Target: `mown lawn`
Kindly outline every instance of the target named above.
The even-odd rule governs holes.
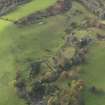
[[[88,89],[87,90],[85,94],[86,105],[104,105],[105,103],[105,81],[104,83],[105,79],[105,41],[102,42],[98,42],[93,45],[90,49],[90,50],[87,61],[88,64],[82,66],[82,72],[83,70],[82,77],[84,80],[85,78],[86,83],[88,87],[88,88],[92,86],[96,86],[98,89],[103,91],[103,94],[95,94],[97,95],[90,93]]]
[[[54,4],[57,0],[43,0],[45,1],[41,0],[33,0],[28,3],[17,7],[16,9],[5,16],[2,17],[4,18],[14,20],[18,20],[18,19],[28,15],[29,14],[30,14],[37,11],[45,9],[49,6]]]
[[[39,60],[40,59],[46,59],[49,57],[54,55],[57,51],[63,44],[63,38],[65,34],[64,31],[65,16],[57,15],[59,16],[48,18],[50,19],[45,20],[44,24],[37,24],[19,28],[19,27],[16,26],[10,23],[4,21],[0,21],[0,61],[0,105],[24,105],[25,103],[24,101],[19,98],[16,94],[15,87],[14,89],[13,82],[15,77],[16,69],[15,71],[15,66],[14,64],[16,60],[20,61],[24,61],[27,59]],[[48,48],[49,52],[47,50]]]

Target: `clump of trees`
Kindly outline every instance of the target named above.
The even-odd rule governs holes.
[[[26,69],[28,69],[25,71],[28,71],[26,77],[22,76],[21,70],[17,72],[16,81],[16,85],[17,91],[22,94],[20,95],[29,101],[29,103],[34,103],[35,105],[35,100],[40,101],[38,100],[43,100],[49,105],[84,105],[82,94],[82,92],[84,88],[84,81],[80,80],[78,80],[77,76],[72,72],[69,75],[69,71],[72,71],[71,69],[76,66],[80,64],[85,62],[86,55],[88,51],[88,45],[90,44],[91,40],[89,37],[82,38],[81,40],[77,39],[73,34],[72,38],[70,37],[69,36],[70,40],[66,42],[71,43],[72,41],[72,45],[71,44],[66,46],[65,44],[58,53],[52,58],[51,57],[51,62],[49,59],[44,61],[37,61],[31,60],[33,61],[28,61],[27,64],[28,65]],[[65,88],[59,86],[59,84],[56,84],[56,83],[58,79],[58,82],[60,77],[60,82],[62,77],[63,78],[62,81],[64,81],[64,79],[70,80],[70,82],[68,85],[67,91]],[[69,53],[69,49],[71,46],[75,49],[72,50],[74,51],[71,57],[69,54],[71,54],[71,49]],[[43,65],[47,66],[45,67],[45,69]],[[72,46],[73,44],[75,46]],[[66,55],[67,53],[68,55],[68,56]],[[43,70],[46,69],[45,71]],[[76,44],[77,43],[79,44]]]
[[[33,77],[39,73],[41,68],[41,62],[40,61],[38,62],[32,62],[30,65],[31,70],[30,71],[30,77]]]
[[[16,82],[15,87],[16,85],[17,91],[18,93],[21,97],[26,99],[28,103],[33,103],[35,104],[37,99],[37,101],[40,101],[42,100],[49,105],[67,105],[65,104],[70,105],[81,105],[80,103],[82,99],[80,94],[81,94],[82,91],[84,87],[84,81],[80,80],[76,81],[72,81],[68,86],[68,91],[66,92],[67,91],[59,86],[60,85],[54,84],[58,79],[59,78],[61,73],[63,73],[63,70],[58,70],[63,68],[60,68],[54,71],[49,72],[49,73],[44,75],[41,79],[37,78],[35,78],[36,74],[40,73],[41,64],[39,62],[35,63],[31,62],[29,67],[31,68],[29,74],[33,75],[30,79],[30,77],[26,80],[25,81],[21,75],[21,72],[18,71],[17,73]],[[30,89],[27,88],[30,86]],[[37,69],[38,71],[35,70]],[[67,72],[66,70],[65,72]],[[34,71],[31,71],[32,70]]]
[[[62,89],[59,93],[54,96],[49,97],[48,100],[47,104],[50,105],[84,105],[83,96],[82,98],[82,93],[84,86],[84,81],[81,80],[77,81],[74,80],[74,82],[73,80],[69,86],[70,87],[65,90],[66,89]]]

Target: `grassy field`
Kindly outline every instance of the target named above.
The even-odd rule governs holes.
[[[0,105],[25,105],[25,102],[19,98],[16,94],[15,87],[14,89],[13,83],[15,76],[16,71],[14,66],[15,60],[23,61],[29,58],[31,59],[31,58],[35,60],[40,59],[45,59],[49,57],[54,55],[57,51],[63,44],[63,38],[65,34],[64,32],[65,20],[65,16],[57,15],[59,16],[52,17],[48,19],[44,20],[44,24],[37,24],[20,28],[11,23],[4,21],[0,20]],[[47,48],[49,51],[48,53],[46,50]],[[48,3],[48,0],[45,1]],[[15,15],[14,15],[14,16],[18,17]]]
[[[15,10],[11,12],[5,16],[2,17],[5,18],[13,20],[18,20],[18,19],[28,15],[34,12],[45,9],[49,6],[54,4],[57,0],[44,0],[44,4],[42,1],[43,0],[32,0],[31,2],[17,7],[16,10]]]
[[[12,82],[15,77],[15,72],[13,64],[14,63],[13,56],[10,52],[11,44],[13,44],[11,37],[9,34],[2,34],[2,32],[6,31],[7,26],[11,23],[3,22],[5,21],[0,21],[0,26],[3,26],[1,27],[0,28],[0,105],[24,105],[24,101],[20,100],[16,95],[15,90],[13,86]]]
[[[87,88],[84,94],[85,94],[85,99],[86,105],[103,105],[105,104],[105,75],[104,77],[105,73],[105,41],[99,42],[99,41],[95,43],[90,47],[88,56],[87,57],[87,64],[83,65],[81,65],[81,78],[86,81],[86,86]],[[73,21],[77,23],[78,25],[81,24],[84,20],[86,18],[90,17],[94,19],[95,18],[97,18],[89,11],[85,9],[87,8],[84,8],[84,6],[76,2],[73,2],[75,6],[73,6],[72,11],[73,12],[74,10],[78,10],[82,12],[82,14],[80,15],[76,15],[72,17],[74,18],[71,18],[71,21]],[[92,37],[92,38],[96,38],[96,35],[99,34],[104,35],[105,33],[105,31],[101,29],[93,28],[81,28],[78,26],[79,27],[74,30],[75,32],[77,37],[80,38],[81,38],[88,35]],[[96,86],[99,90],[103,90],[104,92],[103,94],[96,94],[96,95],[91,93],[89,90],[90,86],[91,88],[92,86]],[[105,22],[102,21],[102,23],[105,23]]]
[[[49,19],[44,20],[43,24],[35,24],[28,26],[22,27],[20,28],[13,24],[5,21],[0,20],[0,105],[25,105],[25,104],[24,100],[22,100],[16,95],[16,91],[13,85],[13,83],[15,76],[16,71],[14,66],[15,60],[22,61],[24,61],[28,59],[38,60],[42,59],[46,59],[54,55],[64,43],[64,39],[65,33],[64,33],[66,22],[70,23],[66,20],[66,15],[70,16],[68,15],[75,13],[74,11],[78,10],[82,11],[82,14],[80,15],[77,14],[71,18],[70,22],[73,21],[80,25],[82,20],[89,16],[90,17],[95,17],[85,9],[82,5],[76,2],[73,2],[73,8],[65,15],[60,15],[48,18]],[[97,88],[102,90],[105,91],[105,85],[104,80],[105,82],[105,75],[104,77],[105,71],[105,67],[104,69],[105,63],[105,43],[104,41],[102,42],[98,42],[91,46],[90,51],[88,55],[87,62],[89,62],[85,65],[82,65],[81,69],[83,71],[81,75],[81,78],[85,80],[88,88],[90,87],[92,86],[96,86]],[[16,20],[27,15],[36,11],[44,9],[56,2],[56,0],[44,0],[44,4],[43,5],[42,0],[32,0],[30,3],[20,6],[5,16],[3,17],[6,18]],[[87,89],[85,93],[85,97],[86,105],[104,105],[105,103],[105,94],[99,94],[95,95],[89,92],[89,90]],[[82,37],[85,35],[96,35],[96,33],[100,33],[104,34],[105,32],[105,31],[96,29],[83,29],[83,30],[78,28],[78,30],[75,30],[77,34],[78,38]],[[65,81],[66,82],[62,85],[66,87],[65,83],[69,81]]]
[[[88,87],[95,86],[100,90],[103,90],[105,92],[105,85],[104,80],[105,82],[105,75],[104,77],[105,73],[105,43],[104,41],[102,42],[98,42],[93,45],[90,49],[90,51],[88,57],[88,61],[87,59],[88,64],[82,66],[82,71],[83,71],[82,76],[83,80],[84,78]],[[90,90],[87,90],[85,94],[86,98],[85,96],[86,101],[86,105],[104,105],[105,103],[105,93],[102,94],[93,94],[88,91]]]

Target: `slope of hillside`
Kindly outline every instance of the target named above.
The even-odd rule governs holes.
[[[16,91],[13,84],[14,84],[15,80],[14,82],[16,72],[14,64],[15,64],[15,57],[20,60],[28,58],[38,59],[53,55],[59,48],[62,44],[60,43],[63,43],[62,36],[64,35],[63,30],[65,18],[64,16],[56,16],[58,17],[54,17],[45,21],[45,24],[41,25],[39,24],[28,27],[22,29],[17,27],[9,22],[1,20],[0,21],[0,59],[0,69],[1,67],[0,74],[0,105],[23,105],[26,103],[17,96]],[[47,7],[53,1],[47,0],[46,0],[45,5],[41,5],[44,3],[41,3],[41,1],[35,1],[34,3],[26,5],[24,10],[29,14],[30,12],[29,10],[28,12],[26,10],[26,8],[28,8],[33,11],[34,4],[35,5],[39,6],[36,8],[41,9]],[[18,14],[21,13],[16,12],[20,17],[24,12],[21,12],[22,14]],[[51,49],[51,52],[47,52],[46,49]],[[23,49],[21,51],[21,47],[25,49]],[[55,28],[58,27],[59,27],[59,29]],[[61,29],[62,31],[62,32],[60,31]],[[18,18],[17,15],[16,17]],[[42,4],[40,5],[38,4]],[[11,12],[10,14],[12,14]],[[18,47],[19,45],[19,49]],[[30,8],[31,7],[33,8]],[[52,36],[49,36],[50,35]]]
[[[105,67],[105,30],[104,11],[105,9],[104,0],[78,0],[72,1],[72,7],[70,3],[72,0],[65,0],[65,4],[71,7],[64,12],[62,12],[62,8],[64,8],[64,0],[33,0],[28,3],[19,6],[13,11],[5,15],[0,18],[0,79],[0,105],[85,105],[83,104],[90,105],[105,105],[105,85],[104,81]],[[30,14],[34,13],[38,11],[42,11],[50,6],[52,10],[52,6],[57,2],[61,5],[56,5],[53,10],[61,10],[62,13],[47,17],[41,18],[38,22],[21,26],[19,26],[8,20],[17,20],[23,17],[27,17]]]
[[[16,91],[13,84],[14,84],[15,74],[16,73],[15,66],[15,59],[20,61],[24,61],[26,59],[46,59],[46,57],[52,56],[62,45],[63,41],[62,38],[65,34],[64,33],[64,28],[65,16],[55,16],[57,17],[52,17],[44,22],[46,23],[41,25],[40,24],[29,26],[31,27],[26,27],[21,29],[14,25],[9,22],[1,20],[0,23],[0,50],[1,48],[0,55],[1,58],[0,63],[0,68],[2,68],[2,70],[0,70],[0,105],[24,105],[24,101],[20,101],[22,100],[16,95]],[[46,49],[52,50],[50,52],[46,51]],[[60,31],[61,30],[63,31]]]

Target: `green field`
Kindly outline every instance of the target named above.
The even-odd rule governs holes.
[[[19,28],[12,24],[4,21],[0,21],[0,25],[2,26],[0,29],[0,68],[1,68],[0,73],[0,105],[23,105],[19,99],[17,98],[12,82],[15,77],[15,72],[16,72],[14,68],[14,59],[19,60],[21,61],[30,58],[37,60],[42,59],[46,59],[51,56],[55,54],[60,47],[61,46],[63,45],[63,41],[62,37],[64,36],[64,23],[65,17],[63,16],[55,16],[57,17],[48,18],[50,19],[46,20],[46,24],[40,25],[41,24],[32,25],[29,27]],[[51,52],[47,52],[46,49],[49,49],[50,51]]]
[[[41,10],[45,9],[49,6],[54,4],[57,0],[44,0],[44,4],[42,1],[43,0],[31,0],[33,1],[29,1],[31,2],[17,7],[16,9],[5,16],[2,17],[4,18],[13,20],[17,20],[23,17],[35,12]]]
[[[98,89],[103,91],[104,93],[105,91],[105,67],[104,68],[105,64],[105,43],[104,41],[102,42],[98,42],[93,45],[92,46],[90,49],[90,53],[89,51],[87,62],[88,64],[82,66],[82,78],[85,79],[86,83],[88,87],[88,88],[92,86],[96,86]],[[90,93],[88,89],[87,90],[86,94],[85,92],[86,105],[104,105],[105,103],[105,93],[101,94],[94,94]]]
[[[87,63],[83,65],[81,65],[81,79],[85,80],[86,84],[86,90],[84,94],[85,98],[86,105],[104,105],[105,103],[105,75],[104,77],[105,73],[105,41],[96,41],[95,43],[90,46],[88,55],[87,56]],[[98,34],[103,35],[105,35],[105,30],[100,29],[96,28],[82,28],[82,29],[78,26],[75,30],[76,36],[79,38],[81,38],[88,35],[92,37],[92,38],[96,38],[97,33]],[[78,24],[82,24],[80,23],[84,21],[84,18],[90,17],[95,18],[94,14],[93,14],[85,8],[84,7],[84,6],[79,3],[75,2],[73,2],[75,6],[73,6],[73,8],[72,13],[75,9],[83,12],[83,14],[81,15],[77,15],[79,16],[75,15],[71,20],[71,21],[75,21]],[[103,94],[92,94],[89,90],[90,86],[91,88],[92,86],[96,86],[98,89],[103,91]],[[103,24],[105,21],[102,21]]]
[[[13,56],[10,52],[11,43],[12,45],[13,43],[11,37],[9,34],[2,34],[2,32],[5,32],[9,23],[2,21],[0,21],[0,26],[3,26],[1,27],[0,28],[0,105],[24,105],[24,102],[17,97],[15,91],[14,87],[13,86],[12,82],[15,77],[15,72],[13,64],[14,63]]]
[[[52,17],[48,19],[44,20],[44,24],[38,24],[24,27],[20,28],[11,23],[4,21],[0,20],[0,105],[25,105],[25,102],[19,98],[16,94],[16,91],[13,85],[14,80],[16,71],[14,66],[15,60],[23,61],[29,58],[31,59],[31,58],[35,60],[40,59],[46,59],[49,57],[54,55],[63,44],[63,41],[62,36],[63,38],[65,34],[64,31],[65,16],[61,16],[57,15],[59,16]],[[14,11],[3,17],[11,19],[17,19],[27,15],[33,12],[47,8],[47,7],[52,4],[57,0],[45,0],[43,4],[42,1],[43,0],[33,0],[33,1],[29,3],[19,7]],[[47,52],[46,49],[49,49],[50,51],[51,52]]]
[[[15,68],[15,64],[17,60],[19,62],[23,62],[28,59],[35,60],[44,60],[56,54],[56,53],[61,47],[64,43],[65,29],[65,27],[68,27],[70,22],[74,22],[79,26],[73,30],[78,38],[84,37],[85,35],[89,35],[93,38],[95,38],[97,33],[99,33],[103,35],[105,32],[104,30],[102,30],[94,28],[89,28],[87,29],[83,27],[81,28],[79,27],[82,22],[88,17],[96,18],[95,17],[95,16],[82,5],[80,3],[74,2],[71,11],[66,12],[68,13],[50,17],[46,19],[43,19],[42,22],[23,27],[19,27],[11,23],[6,21],[0,20],[0,105],[26,105],[24,101],[25,100],[23,100],[17,96],[15,88],[13,84],[14,82],[16,72]],[[105,73],[105,41],[97,41],[91,45],[89,49],[89,52],[87,56],[87,63],[83,65],[81,65],[81,78],[86,81],[86,91],[84,92],[86,105],[104,105],[105,103]],[[29,2],[18,7],[13,11],[2,17],[4,18],[13,20],[17,20],[34,12],[45,9],[49,6],[55,3],[58,0],[43,0],[33,0]],[[98,88],[99,90],[103,90],[104,94],[94,94],[90,93],[89,88],[91,87],[94,86]],[[58,84],[62,87],[66,87],[68,80],[63,83],[62,84],[62,80],[59,80],[55,83]],[[74,12],[79,10],[81,13],[81,15],[76,14],[76,12]],[[69,18],[67,21],[67,16],[70,17],[71,15],[71,21]],[[74,50],[73,48],[73,52],[74,54]]]

